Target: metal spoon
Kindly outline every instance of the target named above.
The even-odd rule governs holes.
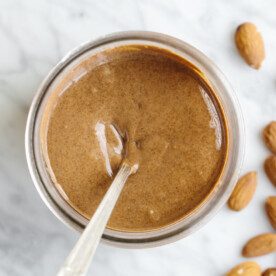
[[[111,185],[97,209],[89,223],[86,227],[81,236],[64,263],[57,276],[83,276],[85,275],[90,263],[93,256],[101,238],[107,223],[115,205],[125,183],[130,174],[133,172],[133,167],[124,161],[121,166],[116,176]]]

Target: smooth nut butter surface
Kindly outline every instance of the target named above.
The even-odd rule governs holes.
[[[42,147],[47,165],[53,181],[60,194],[79,212],[86,217],[90,218],[102,199],[112,181],[124,156],[131,159],[134,153],[139,155],[137,172],[129,178],[116,205],[108,224],[110,228],[127,231],[143,231],[163,227],[179,220],[199,206],[206,198],[215,186],[223,168],[227,151],[227,135],[223,113],[214,94],[193,65],[170,52],[151,46],[122,46],[105,51],[88,58],[72,70],[62,79],[50,98],[44,113],[41,130],[42,138]]]

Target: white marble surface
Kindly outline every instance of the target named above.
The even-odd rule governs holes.
[[[122,0],[118,1],[104,0],[96,1],[36,0],[0,0],[0,275],[20,275],[43,276],[54,275],[79,236],[61,223],[47,208],[39,197],[30,178],[26,164],[24,149],[24,131],[28,108],[38,85],[50,68],[66,53],[80,43],[108,33],[125,30],[148,30],[162,32],[182,39],[192,44],[209,56],[225,73],[233,85],[242,106],[246,127],[247,141],[244,165],[242,171],[257,170],[259,174],[259,185],[256,194],[249,207],[240,213],[233,213],[225,207],[209,224],[195,234],[179,242],[158,248],[142,250],[126,250],[100,245],[88,275],[111,275],[115,276],[134,275],[186,275],[199,276],[203,275],[216,276],[222,275],[234,265],[245,260],[240,254],[241,247],[249,237],[264,232],[273,231],[265,216],[263,207],[265,198],[276,193],[275,189],[265,176],[262,167],[263,161],[269,153],[262,142],[260,133],[264,125],[276,117],[276,0],[234,0],[230,1],[214,0],[172,1],[160,0]],[[264,37],[267,56],[262,68],[258,71],[249,68],[238,55],[233,42],[234,31],[237,25],[245,21],[251,21],[256,23]],[[275,254],[255,258],[263,268],[276,265]]]

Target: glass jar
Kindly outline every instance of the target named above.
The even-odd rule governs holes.
[[[157,230],[138,232],[128,232],[118,231],[106,228],[102,238],[102,242],[119,247],[130,248],[142,248],[158,246],[175,241],[189,235],[204,225],[218,212],[228,199],[235,185],[242,165],[244,150],[244,125],[241,110],[236,96],[231,86],[223,74],[212,61],[199,51],[190,45],[178,39],[163,34],[143,31],[134,31],[132,32],[122,32],[108,35],[96,40],[85,43],[68,53],[48,74],[39,87],[32,102],[27,121],[25,142],[27,161],[30,173],[37,190],[47,206],[60,220],[70,227],[81,232],[87,224],[88,220],[71,207],[57,190],[47,170],[41,148],[41,140],[40,133],[42,116],[48,99],[55,87],[65,75],[69,71],[85,59],[104,50],[123,45],[153,45],[173,52],[194,64],[204,75],[211,86],[219,101],[224,112],[228,134],[228,151],[223,171],[217,184],[205,201],[190,214],[179,221],[173,224]]]

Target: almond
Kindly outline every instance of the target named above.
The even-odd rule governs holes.
[[[244,247],[242,251],[242,255],[245,257],[255,257],[265,255],[273,252],[276,251],[276,234],[274,233],[265,233],[267,234],[262,234],[255,237],[248,241]]]
[[[256,69],[260,68],[265,57],[265,52],[263,40],[261,35],[254,24],[252,23],[243,23],[237,28],[235,36],[235,40],[237,48],[240,54],[246,62],[249,65]]]
[[[267,175],[267,176],[274,186],[276,186],[276,156],[272,155],[265,160],[264,165],[264,169]]]
[[[267,198],[265,206],[266,212],[271,224],[274,228],[276,231],[276,196],[271,196]]]
[[[262,275],[263,276],[276,276],[276,268],[269,268],[263,272]]]
[[[255,192],[257,185],[257,173],[255,172],[250,172],[245,175],[239,179],[233,192],[228,201],[228,205],[230,209],[235,211],[239,211],[246,207],[248,205],[252,198]]]
[[[264,128],[263,133],[263,139],[266,145],[272,152],[276,154],[276,121],[272,121],[271,123]]]
[[[225,276],[261,276],[261,271],[260,267],[257,263],[250,261],[249,262],[245,262],[237,266],[227,273]]]

